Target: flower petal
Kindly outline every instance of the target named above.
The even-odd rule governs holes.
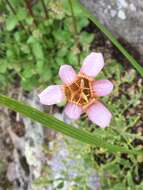
[[[99,96],[105,96],[109,94],[110,94],[113,89],[113,84],[108,80],[98,80],[94,82],[93,85],[93,89],[96,95]]]
[[[62,101],[63,99],[64,101],[64,91],[63,93],[61,85],[52,85],[48,87],[43,91],[39,94],[40,102],[45,105],[51,105],[56,104]]]
[[[77,77],[76,73],[72,67],[73,66],[67,65],[63,65],[60,67],[59,74],[59,75],[62,81],[66,84],[70,84],[74,82],[74,79],[75,81]]]
[[[79,118],[82,112],[82,108],[79,106],[73,103],[68,103],[66,106],[64,111],[67,116],[71,119],[75,120]]]
[[[95,53],[94,52],[90,53],[84,60],[83,65],[81,68],[80,72],[85,74],[86,75],[90,77],[94,77],[101,71],[104,66],[104,61],[103,57],[101,53]]]
[[[87,111],[87,114],[90,120],[94,123],[98,125],[102,128],[104,128],[108,126],[109,126],[110,121],[112,117],[112,115],[109,111],[102,103],[98,102],[96,102],[96,103],[90,106]]]

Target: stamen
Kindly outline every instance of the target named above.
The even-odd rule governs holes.
[[[88,100],[86,95],[82,92],[82,95],[85,101],[88,103]]]
[[[78,79],[70,85],[66,86],[65,87],[65,93],[67,100],[68,101],[76,104],[83,107],[85,106],[87,107],[94,98],[95,101],[95,93],[93,89],[92,88],[92,84],[93,80],[89,79],[87,79],[89,78],[81,75],[80,75],[76,78]]]

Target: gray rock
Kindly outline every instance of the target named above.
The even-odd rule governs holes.
[[[138,50],[143,58],[143,1],[141,0],[87,0],[80,0],[83,5],[88,8],[93,15],[97,16],[101,23],[105,25],[116,37],[121,38],[125,40]]]
[[[77,143],[77,141],[73,139],[62,135],[62,134],[58,133],[56,138],[49,142],[49,152],[52,152],[51,159],[48,160],[48,165],[50,166],[51,170],[50,174],[52,175],[47,176],[52,179],[54,183],[50,184],[46,190],[49,190],[58,189],[56,188],[61,180],[62,181],[64,182],[62,188],[60,188],[61,190],[78,189],[84,189],[86,184],[89,190],[96,190],[100,189],[100,180],[98,175],[93,167],[92,162],[88,161],[87,163],[84,159],[88,145],[84,145],[78,141]],[[59,119],[63,121],[65,119],[63,114],[57,113],[54,116]],[[71,124],[75,127],[77,127],[77,125]],[[78,177],[78,182],[74,179],[77,179]],[[70,121],[67,122],[70,123]]]

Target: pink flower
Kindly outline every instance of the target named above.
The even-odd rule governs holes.
[[[62,85],[52,85],[50,86],[40,93],[39,97],[42,104],[49,105],[57,104],[66,98],[68,103],[67,104],[64,111],[66,115],[70,118],[74,120],[79,119],[80,115],[84,112],[86,112],[90,120],[101,127],[104,128],[108,126],[112,117],[112,115],[108,109],[98,100],[100,96],[105,96],[109,94],[112,90],[113,88],[113,84],[108,80],[94,80],[93,77],[96,77],[99,72],[101,71],[104,66],[104,62],[103,57],[101,53],[95,53],[93,52],[85,58],[79,74],[76,74],[76,73],[73,68],[69,65],[63,65],[61,66],[59,71],[59,75],[64,84]]]

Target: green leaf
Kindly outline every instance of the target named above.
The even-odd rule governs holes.
[[[47,63],[47,65],[45,64],[42,71],[40,75],[40,79],[39,80],[43,83],[44,80],[47,84],[47,81],[51,81],[52,73],[51,69]]]
[[[44,58],[42,46],[39,42],[35,40],[35,43],[32,44],[32,47],[33,53],[37,61],[42,60],[44,60]]]
[[[11,0],[11,2],[13,5],[14,6],[18,6],[22,3],[21,2],[20,0]]]
[[[19,21],[21,21],[27,18],[27,14],[26,9],[19,7],[21,8],[17,10],[17,17]]]
[[[76,139],[82,142],[100,147],[104,148],[105,149],[110,152],[115,153],[122,152],[130,154],[143,154],[143,152],[142,150],[132,149],[132,150],[125,147],[126,146],[122,147],[117,145],[108,144],[97,135],[94,135],[81,129],[76,128],[57,119],[50,115],[46,113],[40,112],[39,110],[24,104],[26,103],[21,103],[15,100],[3,95],[0,95],[0,104],[7,107],[28,117],[42,124],[43,124],[44,127],[47,127],[52,129],[58,132],[60,132],[66,135]]]
[[[37,76],[33,75],[30,77],[25,79],[24,77],[21,82],[21,86],[26,90],[31,91],[34,87],[35,86],[37,85],[37,79],[38,81]]]
[[[53,35],[56,40],[60,43],[69,43],[69,42],[71,39],[71,33],[70,35],[69,31],[61,30],[63,29],[59,29],[54,31],[53,30]]]
[[[84,45],[88,45],[86,44],[90,45],[94,37],[94,35],[92,34],[89,35],[87,32],[82,32],[80,36],[80,41],[84,48]]]
[[[106,27],[102,25],[98,19],[89,12],[91,11],[89,11],[78,1],[73,1],[76,2],[79,7],[85,15],[88,18],[100,29],[102,33],[104,33],[107,37],[118,49],[126,58],[132,65],[140,74],[143,78],[143,68],[132,56],[121,44],[113,35]]]
[[[18,21],[15,15],[11,15],[7,18],[6,23],[6,27],[8,31],[10,31],[14,29],[18,22]]]
[[[24,72],[23,70],[22,74],[25,79],[32,77],[34,73],[34,68],[33,70],[34,66],[31,64],[25,64],[24,68]]]
[[[122,183],[118,183],[111,189],[114,190],[126,190],[126,188],[124,184],[125,183],[120,182]]]
[[[78,59],[77,55],[72,52],[69,52],[67,58],[68,61],[67,62],[71,65],[75,65],[73,66],[78,65]]]
[[[5,73],[7,69],[7,61],[3,59],[0,59],[0,73]]]
[[[129,186],[133,188],[131,189],[134,189],[135,185],[133,181],[131,171],[128,171],[127,177],[127,181]]]

